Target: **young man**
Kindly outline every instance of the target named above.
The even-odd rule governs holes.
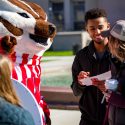
[[[102,103],[101,103],[103,96],[102,92],[104,89],[102,81],[97,80],[93,80],[93,85],[87,86],[83,83],[80,82],[80,80],[88,77],[91,76],[99,75],[100,74],[109,71],[110,69],[109,53],[107,49],[108,39],[101,36],[101,32],[110,28],[110,26],[107,19],[107,15],[105,11],[105,10],[97,8],[96,9],[92,9],[87,12],[86,11],[85,18],[86,29],[92,39],[92,40],[89,45],[81,50],[77,53],[72,66],[72,71],[73,81],[71,86],[73,90],[73,91],[76,96],[81,95],[81,97],[79,103],[79,107],[82,114],[81,115],[81,120],[79,125],[102,125],[104,117],[105,117],[106,105],[106,101],[105,101]]]

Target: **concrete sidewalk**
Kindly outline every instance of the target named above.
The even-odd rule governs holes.
[[[69,56],[63,57],[59,56],[61,57],[43,57],[43,61],[44,60],[41,64],[42,68],[42,77],[57,75],[64,74],[71,74],[71,68],[74,58],[74,56]],[[50,118],[51,116],[52,125],[79,125],[79,121],[80,121],[81,114],[79,110],[70,110],[54,109],[50,109],[50,114],[51,112]],[[46,101],[53,101],[55,98],[55,102],[59,101],[58,99],[60,96],[61,100],[60,98],[61,101],[65,100],[66,103],[67,98],[71,97],[70,98],[69,102],[70,101],[72,102],[71,96],[69,96],[69,94],[71,95],[71,92],[67,92],[66,89],[65,89],[64,93],[62,88],[61,92],[60,89],[56,86],[57,88],[55,90],[51,90],[54,88],[49,87],[48,90],[48,95],[46,90],[44,86],[44,93],[42,92],[43,96],[44,94],[45,99],[49,99]],[[41,85],[41,90],[42,90],[42,86]],[[45,60],[49,60],[49,61],[45,61]],[[50,61],[51,59],[53,61]],[[56,93],[57,91],[58,93],[58,94]],[[46,95],[45,93],[46,91]]]
[[[51,116],[49,117],[51,117],[52,125],[79,125],[79,123],[81,115],[80,111],[72,110],[63,110],[51,109],[50,112],[51,112]]]

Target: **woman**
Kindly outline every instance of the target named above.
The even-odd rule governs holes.
[[[12,64],[10,60],[6,57],[2,55],[0,55],[0,125],[6,125],[4,124],[9,125],[34,125],[34,121],[33,121],[32,117],[29,112],[22,108],[19,100],[13,87],[12,82],[10,77],[11,77]]]
[[[108,111],[108,117],[109,125],[125,125],[125,117],[124,119],[125,113],[125,20],[121,20],[117,21],[110,31],[108,31],[103,34],[104,36],[108,36],[110,32],[109,41],[109,48],[112,55],[111,60],[112,64],[111,67],[112,79],[114,79],[118,81],[118,86],[116,90],[113,90],[111,95],[108,101],[109,102]],[[109,90],[111,90],[112,86],[106,85],[106,88]]]

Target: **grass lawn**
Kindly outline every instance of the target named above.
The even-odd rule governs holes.
[[[49,50],[45,52],[43,56],[72,56],[73,55],[73,51],[49,51]]]

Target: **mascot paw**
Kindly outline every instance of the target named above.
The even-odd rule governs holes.
[[[17,43],[16,38],[12,36],[4,36],[1,41],[1,47],[3,51],[3,52],[11,54],[9,53],[12,53],[14,51],[14,47]]]

